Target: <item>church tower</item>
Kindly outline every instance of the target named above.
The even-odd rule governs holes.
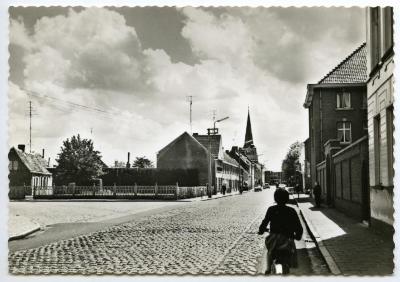
[[[251,125],[250,114],[249,109],[248,111],[247,124],[246,129],[245,140],[244,144],[243,149],[245,153],[250,160],[254,162],[258,162],[257,150],[253,142],[253,138]]]

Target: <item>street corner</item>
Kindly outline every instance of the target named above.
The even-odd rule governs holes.
[[[15,240],[22,239],[40,230],[41,226],[27,217],[16,214],[14,214],[9,216],[8,223],[8,236],[9,236],[8,240],[10,241]]]

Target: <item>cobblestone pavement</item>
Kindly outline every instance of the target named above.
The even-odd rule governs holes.
[[[268,190],[259,193],[251,192],[238,196],[223,198],[216,200],[192,203],[179,208],[148,216],[131,222],[113,226],[107,229],[31,249],[18,251],[9,254],[9,271],[13,274],[253,274],[257,274],[257,267],[262,257],[264,237],[255,234],[269,204],[272,204],[272,191]],[[304,269],[311,272],[310,261],[303,261],[308,266]]]

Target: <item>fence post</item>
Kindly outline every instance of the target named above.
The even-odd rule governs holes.
[[[134,196],[136,197],[138,193],[138,190],[136,182],[134,185]]]
[[[159,197],[158,196],[158,186],[156,181],[154,190],[155,198]]]
[[[177,181],[176,186],[175,194],[177,200],[179,197],[179,186]]]
[[[113,190],[113,196],[116,197],[116,183],[114,183]]]

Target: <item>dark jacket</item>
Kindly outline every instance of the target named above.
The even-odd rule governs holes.
[[[269,223],[270,223],[270,233],[283,234],[289,238],[293,238],[297,240],[301,239],[303,233],[303,229],[296,211],[292,208],[285,205],[275,205],[268,208],[266,215],[259,228],[259,233],[264,233]]]
[[[321,186],[319,185],[315,185],[317,186],[314,186],[313,190],[313,194],[316,196],[321,196]]]

